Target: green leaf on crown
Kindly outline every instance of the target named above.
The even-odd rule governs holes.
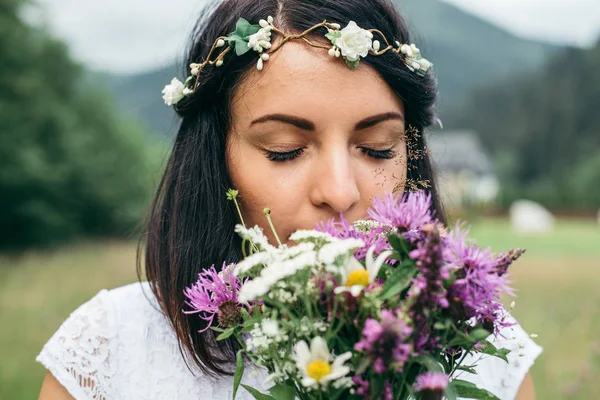
[[[334,46],[336,41],[336,40],[342,36],[341,31],[337,30],[329,30],[329,32],[324,36],[327,38],[331,41]]]
[[[230,45],[234,47],[237,56],[243,55],[249,51],[251,47],[248,47],[249,37],[250,36],[256,33],[260,30],[260,25],[256,25],[250,24],[245,18],[240,18],[236,23],[236,27],[235,31],[229,34],[226,39]]]
[[[356,61],[351,61],[344,57],[344,59],[347,65],[353,70],[357,68],[360,62],[360,59],[354,60]]]

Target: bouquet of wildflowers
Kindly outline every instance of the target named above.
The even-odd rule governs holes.
[[[295,245],[271,245],[259,227],[247,228],[239,224],[235,229],[243,238],[245,257],[239,264],[224,265],[220,272],[213,267],[200,273],[198,282],[186,291],[190,313],[195,313],[208,322],[208,328],[221,332],[217,340],[235,337],[240,344],[234,381],[234,399],[244,370],[245,359],[267,370],[272,386],[267,394],[245,385],[243,386],[258,399],[435,399],[460,397],[494,399],[494,395],[456,377],[459,371],[475,372],[473,366],[462,363],[468,354],[483,353],[506,360],[508,350],[495,347],[487,338],[509,324],[506,313],[498,299],[502,294],[511,292],[506,279],[507,267],[522,254],[524,250],[514,250],[497,256],[467,240],[467,232],[459,224],[454,231],[447,231],[430,213],[430,197],[422,192],[413,192],[397,197],[390,194],[374,201],[368,219],[351,224],[346,221],[322,223],[314,230],[298,230],[289,238]],[[235,201],[235,190],[228,194]],[[264,210],[272,228],[269,212]]]

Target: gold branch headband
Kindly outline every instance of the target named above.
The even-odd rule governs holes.
[[[266,20],[261,19],[258,25],[254,25],[242,18],[237,21],[235,31],[226,36],[217,38],[210,50],[207,58],[204,62],[190,64],[191,75],[183,83],[175,77],[162,91],[164,101],[168,106],[176,105],[181,99],[194,93],[199,83],[199,77],[203,69],[208,65],[222,66],[225,55],[233,51],[240,56],[252,50],[258,53],[257,69],[262,70],[265,62],[289,40],[301,40],[311,46],[326,49],[331,57],[342,58],[349,67],[353,69],[357,68],[361,59],[369,54],[377,56],[391,51],[402,55],[402,61],[407,68],[420,76],[424,76],[433,64],[422,57],[419,49],[413,44],[402,44],[396,40],[392,46],[383,33],[376,29],[362,29],[353,20],[343,30],[339,24],[324,21],[299,34],[293,35],[286,34],[273,25],[273,19],[270,15]],[[324,36],[331,42],[332,46],[325,45],[308,40],[306,36],[322,26],[329,31]],[[271,43],[272,32],[282,35],[282,39],[277,46],[273,47]],[[375,34],[379,35],[384,44],[379,40],[373,40]]]

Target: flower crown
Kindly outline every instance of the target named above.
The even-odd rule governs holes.
[[[194,93],[199,83],[199,77],[203,69],[208,65],[222,66],[224,57],[233,49],[238,57],[252,50],[259,54],[256,69],[262,70],[265,62],[288,41],[299,39],[314,47],[328,49],[328,53],[331,57],[342,58],[349,67],[353,69],[357,68],[361,59],[370,54],[378,56],[390,51],[402,55],[402,60],[406,67],[420,76],[424,76],[433,64],[421,56],[420,50],[413,44],[402,44],[396,40],[392,46],[383,33],[376,29],[362,29],[352,20],[343,30],[338,23],[329,23],[325,20],[301,33],[296,35],[288,35],[283,32],[273,25],[273,17],[269,16],[266,20],[261,19],[258,25],[254,25],[242,18],[237,21],[235,31],[226,36],[217,38],[204,62],[190,64],[191,75],[183,83],[175,77],[162,91],[164,101],[168,106],[176,105],[181,99]],[[331,47],[309,41],[306,36],[320,27],[326,28],[328,32],[324,36],[332,43]],[[271,41],[272,31],[284,37],[276,47],[272,47]],[[380,40],[373,40],[374,33],[378,34],[386,45],[382,48]],[[228,46],[223,50],[216,50],[225,47],[228,42]]]

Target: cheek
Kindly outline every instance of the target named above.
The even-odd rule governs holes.
[[[366,199],[369,207],[373,198],[382,196],[387,192],[392,192],[395,194],[402,194],[405,186],[407,174],[407,160],[405,147],[391,159],[381,162],[376,165],[369,163],[362,163],[359,168],[360,176],[358,180],[361,199]]]
[[[229,170],[234,187],[239,191],[243,215],[248,225],[259,225],[264,229],[268,227],[263,211],[267,207],[271,209],[273,221],[281,228],[285,228],[282,224],[287,225],[295,223],[295,217],[308,198],[306,172],[305,168],[295,167],[293,163],[275,163],[271,161],[259,150],[253,146],[242,142],[231,140],[228,146],[227,158]]]

